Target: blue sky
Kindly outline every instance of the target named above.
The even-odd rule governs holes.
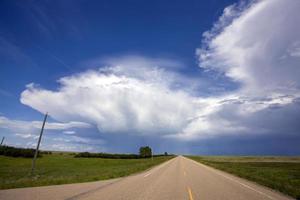
[[[300,88],[299,76],[300,52],[300,29],[294,24],[299,24],[300,18],[296,10],[300,8],[298,0],[290,0],[283,2],[278,0],[262,1],[147,1],[0,1],[0,135],[6,137],[6,144],[34,148],[44,112],[48,112],[51,116],[46,127],[42,145],[42,149],[81,151],[136,152],[140,145],[151,145],[155,152],[165,152],[200,154],[271,154],[294,155],[300,153],[300,124]]]

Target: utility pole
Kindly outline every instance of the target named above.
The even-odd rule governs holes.
[[[151,159],[153,163],[153,153],[151,149]]]
[[[2,144],[0,145],[1,147],[4,141],[5,137],[3,137],[1,143]]]
[[[46,113],[44,119],[41,130],[38,142],[35,153],[32,163],[32,167],[31,172],[32,176],[34,173],[36,160],[38,153],[40,144],[43,132],[45,124],[47,119],[48,113]]]

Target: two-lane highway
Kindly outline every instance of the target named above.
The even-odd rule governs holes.
[[[4,190],[0,191],[0,199],[15,200],[49,199],[82,200],[164,200],[238,200],[285,200],[292,199],[262,186],[256,184],[201,164],[187,158],[179,156],[149,170],[145,172],[123,178],[106,181],[101,181],[90,183],[74,184],[55,186],[41,187],[20,189]]]

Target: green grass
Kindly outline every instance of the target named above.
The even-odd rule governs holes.
[[[67,154],[62,155],[56,154],[51,155],[43,155],[43,157],[37,159],[36,172],[34,177],[30,176],[30,174],[32,159],[24,158],[16,158],[0,156],[0,189],[39,186],[72,183],[93,181],[102,180],[125,176],[148,169],[153,166],[161,163],[173,157],[170,156],[166,157],[155,157],[153,160],[149,159],[113,159],[91,158],[74,158],[73,155]]]
[[[226,156],[186,156],[194,160],[218,169],[234,174],[240,177],[245,178],[258,183],[274,189],[300,200],[300,157],[242,157],[234,156],[230,157]]]

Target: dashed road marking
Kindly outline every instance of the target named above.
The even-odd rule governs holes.
[[[191,189],[188,187],[189,200],[194,200]]]

